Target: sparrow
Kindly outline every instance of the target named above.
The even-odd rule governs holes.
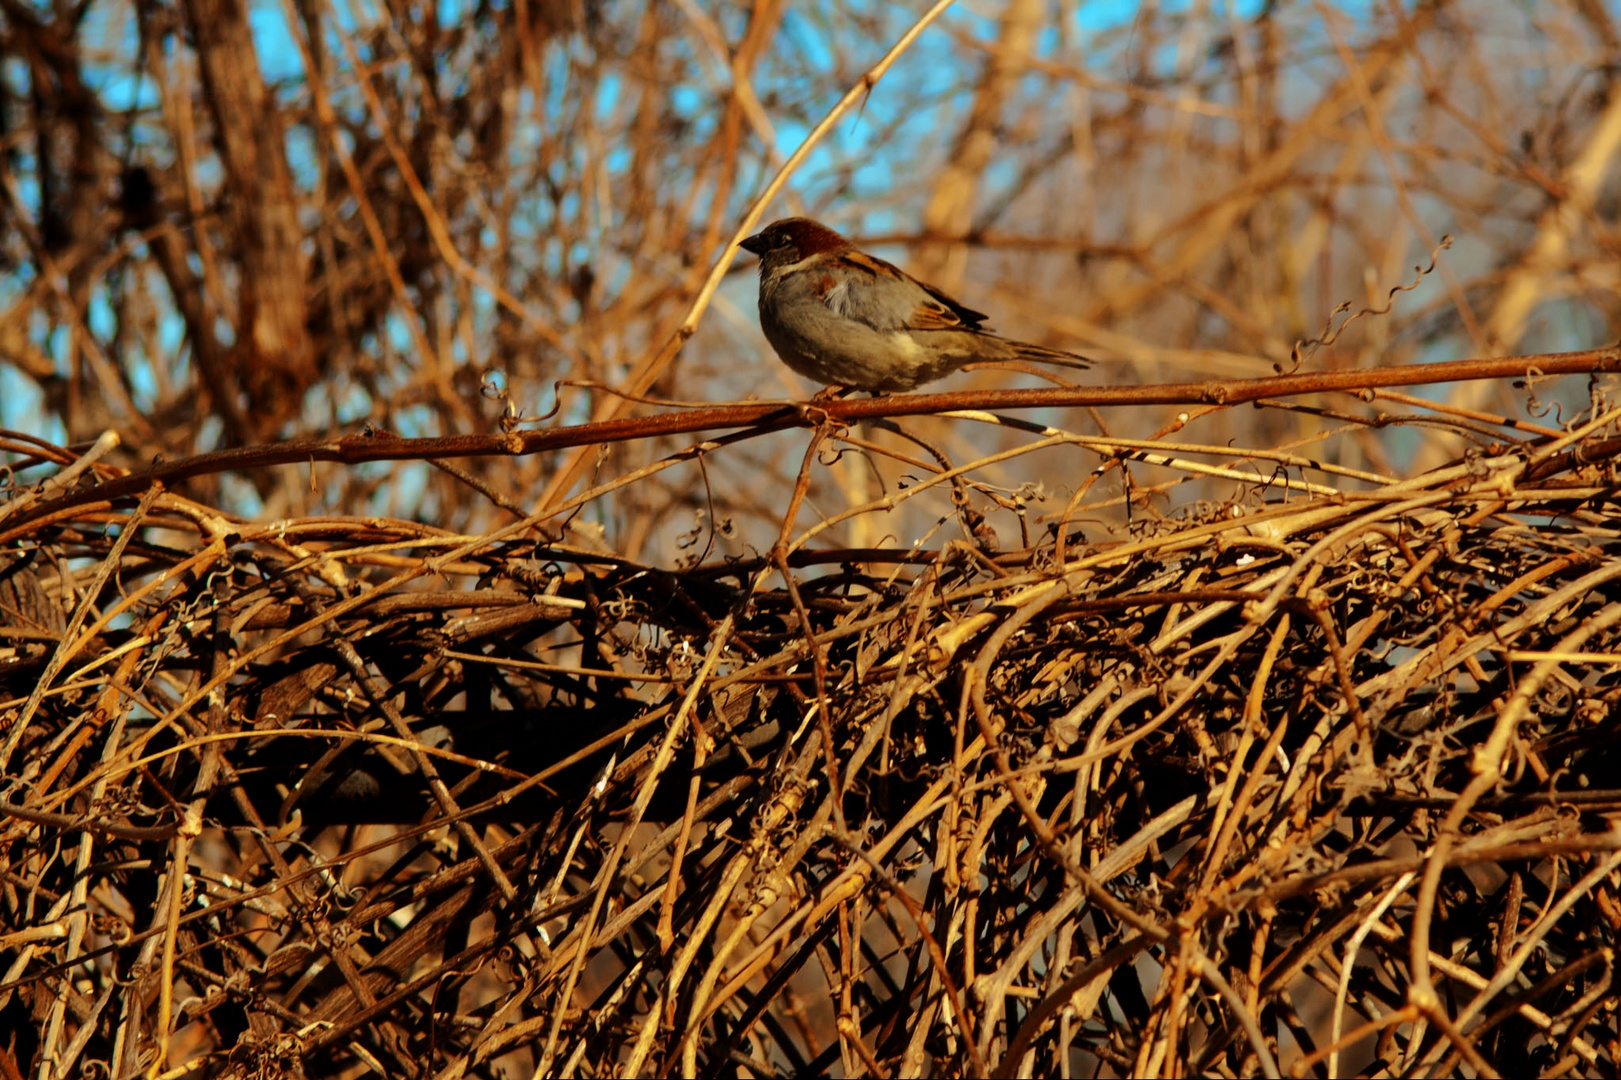
[[[759,313],[762,330],[779,357],[795,372],[826,384],[872,392],[907,391],[950,374],[970,363],[1026,360],[1073,368],[1088,368],[1089,360],[1071,353],[999,337],[982,326],[988,316],[963,306],[936,288],[915,279],[888,262],[855,249],[843,236],[811,219],[797,217],[778,220],[740,243],[743,248],[760,256]]]

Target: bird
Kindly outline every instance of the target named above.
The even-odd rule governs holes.
[[[1089,367],[1090,360],[1072,353],[1000,337],[981,325],[989,318],[881,259],[857,250],[845,237],[809,218],[791,217],[776,221],[741,242],[743,248],[759,256],[759,313],[762,330],[777,354],[793,371],[832,387],[864,390],[874,394],[911,390],[976,362],[1030,361],[1078,369]]]

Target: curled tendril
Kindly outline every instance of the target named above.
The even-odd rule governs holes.
[[[1556,423],[1563,425],[1562,406],[1557,401],[1546,404],[1536,395],[1535,388],[1538,381],[1544,377],[1540,369],[1533,367],[1528,370],[1526,378],[1515,383],[1515,387],[1525,389],[1527,393],[1526,409],[1529,415],[1540,419],[1553,413]]]
[[[499,397],[499,401],[506,401],[506,407],[501,414],[501,430],[510,431],[524,421],[524,410],[515,408],[505,389],[498,389],[498,394],[491,394],[490,389],[494,381],[486,381],[482,392],[487,397]],[[551,408],[533,418],[529,423],[544,423],[562,412],[562,387],[578,385],[567,379],[559,379],[551,385]]]
[[[499,379],[492,374],[484,379],[480,387],[480,395],[486,399],[501,402],[503,407],[498,423],[503,433],[510,434],[523,422],[524,411],[516,405]],[[548,416],[555,414],[556,408],[560,406],[560,394],[553,410]]]
[[[1381,308],[1363,307],[1335,326],[1334,319],[1352,308],[1349,301],[1340,303],[1331,313],[1318,337],[1298,342],[1291,348],[1289,374],[1298,370],[1306,351],[1333,345],[1350,324],[1365,316],[1381,316],[1389,314],[1394,305],[1394,299],[1398,293],[1415,290],[1423,280],[1437,269],[1439,252],[1451,248],[1454,239],[1450,235],[1445,235],[1431,251],[1428,266],[1414,266],[1415,277],[1411,282],[1392,287],[1387,291],[1386,304]],[[1284,373],[1279,365],[1274,365],[1280,374]]]

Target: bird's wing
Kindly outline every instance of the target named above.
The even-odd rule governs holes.
[[[911,312],[901,320],[899,328],[925,330],[955,330],[978,331],[989,316],[962,305],[934,286],[911,277],[890,263],[862,252],[851,250],[841,256],[850,265],[869,271],[877,281],[914,295],[917,301]]]

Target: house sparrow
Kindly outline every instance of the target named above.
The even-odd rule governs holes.
[[[1074,354],[998,337],[980,326],[989,317],[961,305],[932,286],[916,280],[889,263],[855,249],[844,237],[808,218],[781,219],[741,242],[742,247],[760,256],[759,315],[764,334],[783,361],[796,372],[823,383],[873,392],[905,391],[948,375],[969,363],[1024,360],[1084,369],[1090,361]]]

